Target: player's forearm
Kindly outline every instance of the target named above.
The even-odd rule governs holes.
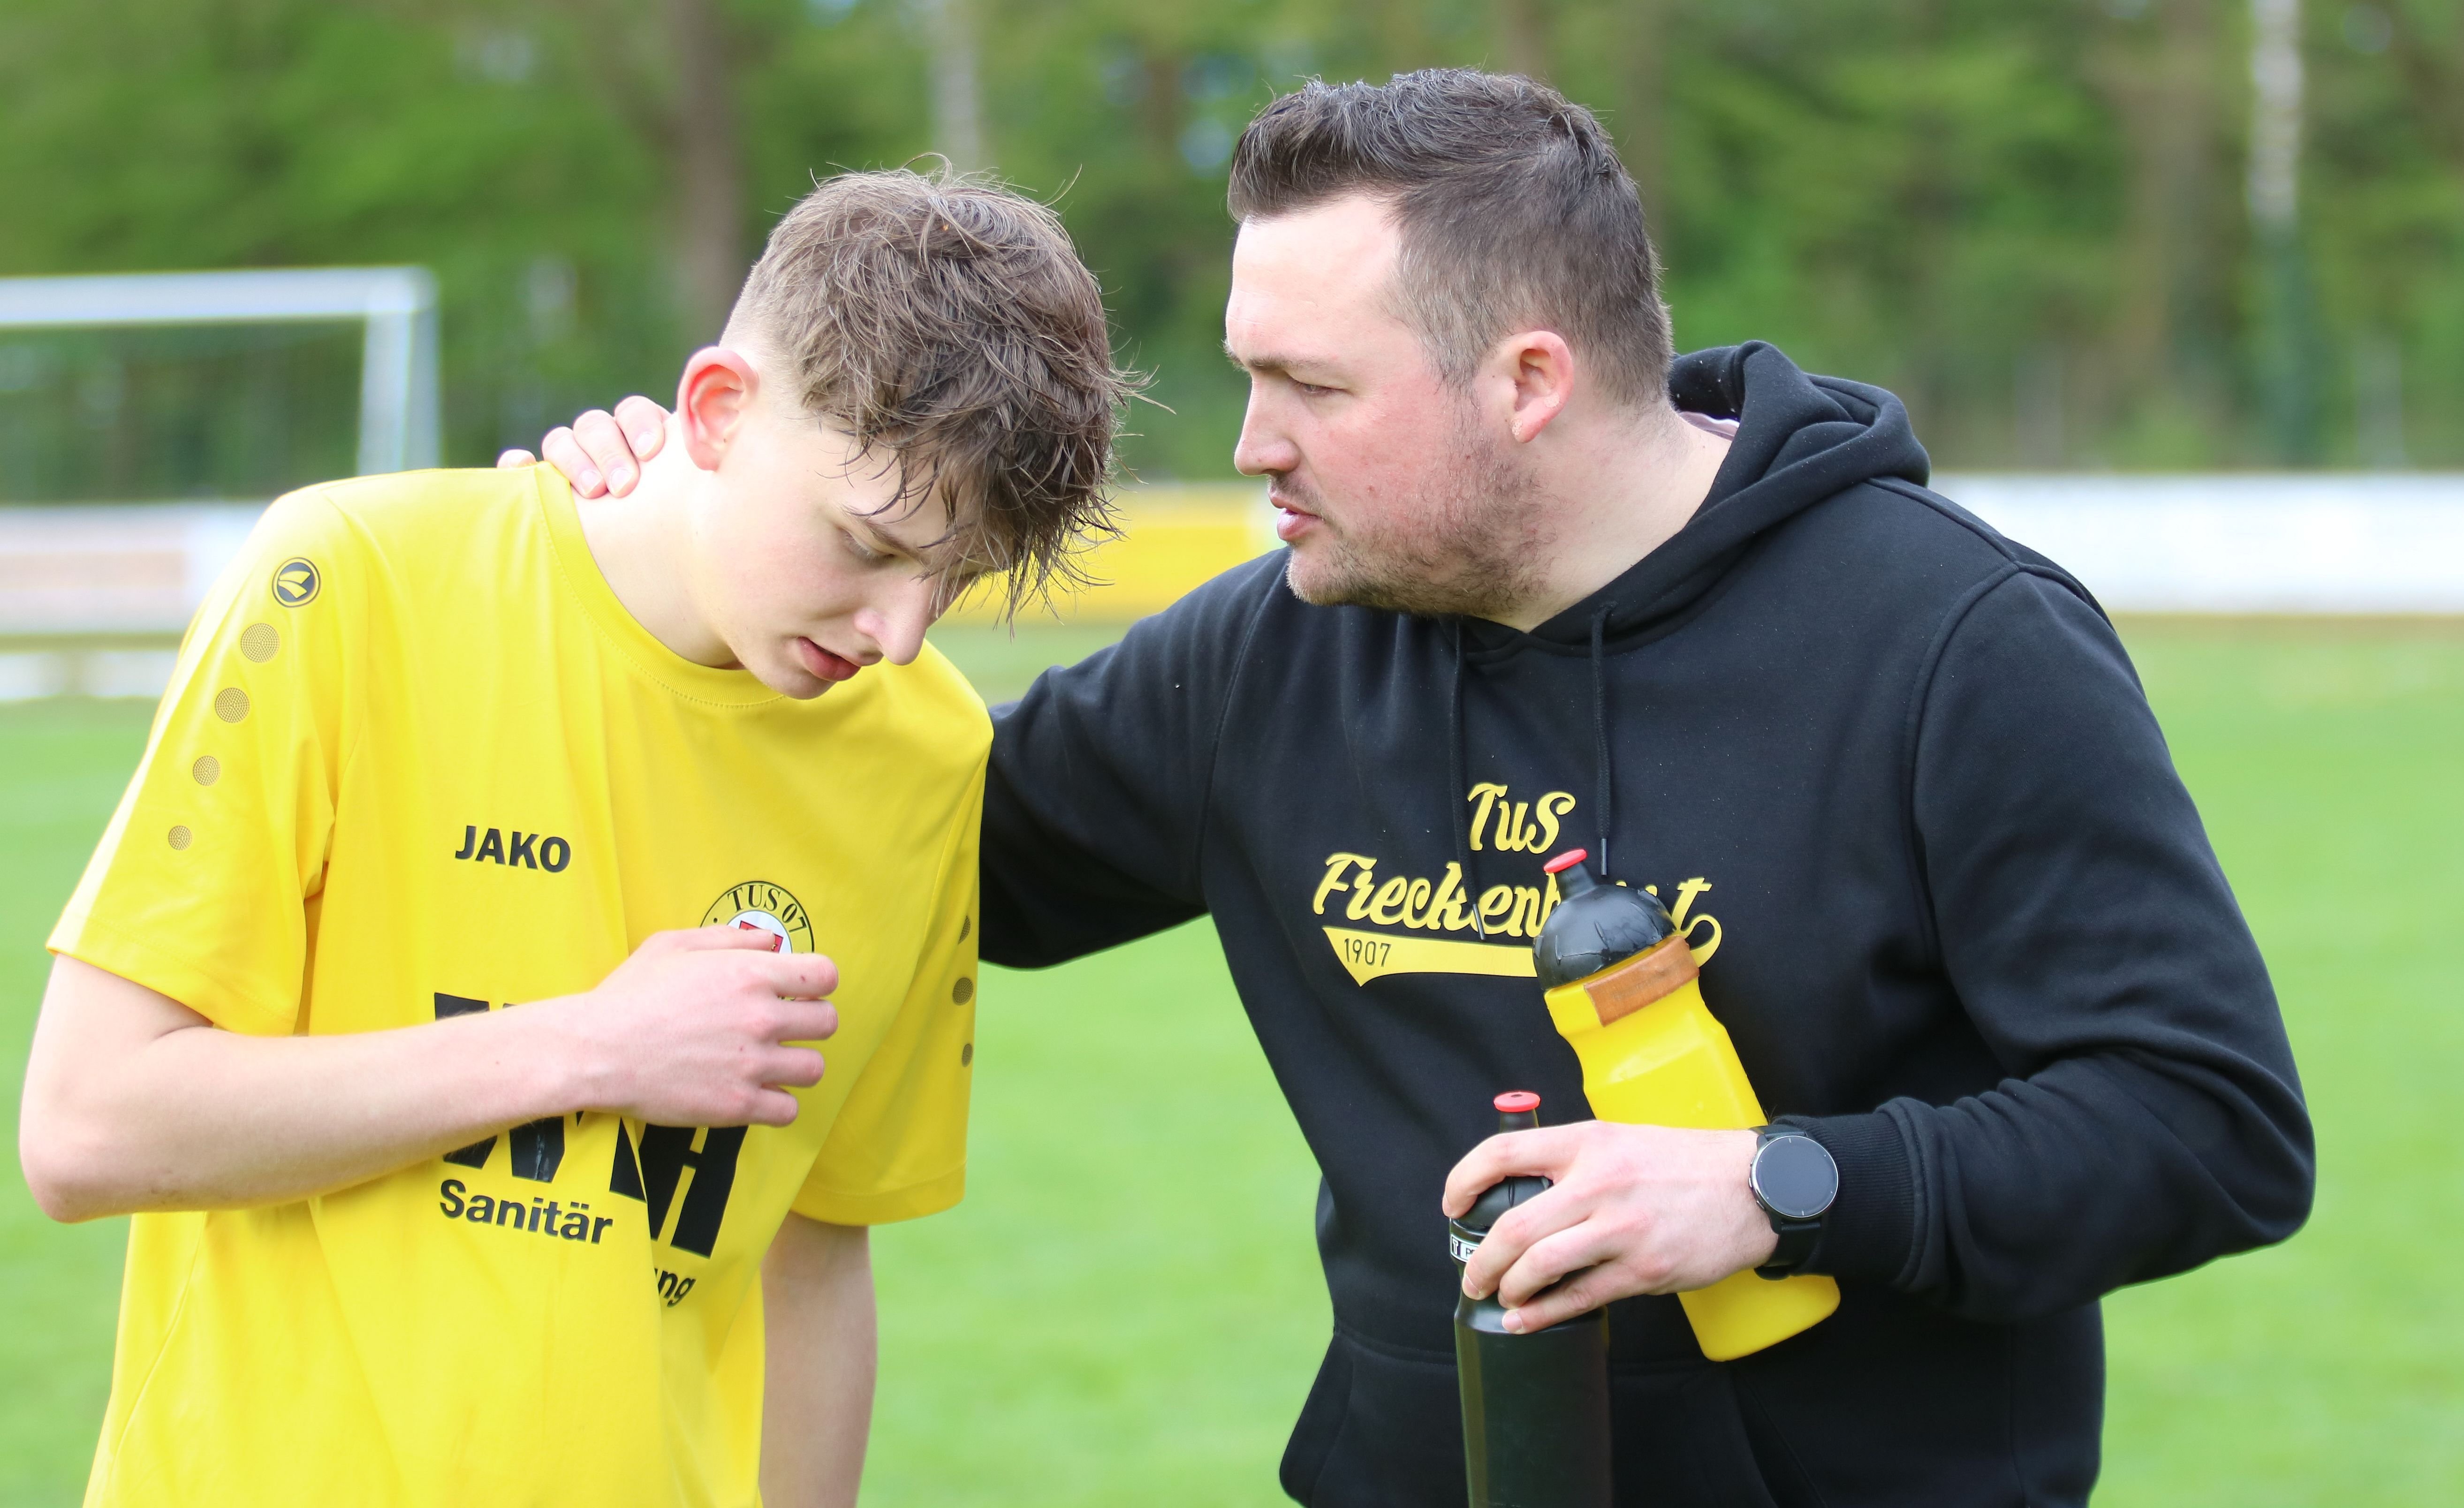
[[[671,1126],[790,1125],[799,1111],[792,1090],[819,1082],[825,1064],[811,1043],[836,1031],[836,967],[821,955],[775,953],[769,933],[716,927],[654,935],[588,993],[382,1032],[264,1038],[221,1031],[180,1002],[69,957],[56,962],[30,1055],[19,1147],[28,1181],[45,1211],[63,1220],[144,1210],[223,1208],[278,1202],[348,1186],[521,1123],[590,1108]]]
[[[766,1366],[760,1477],[763,1500],[770,1508],[849,1508],[856,1500],[869,1424],[877,1352],[875,1306],[866,1229],[826,1225],[790,1213],[763,1266]]]
[[[549,1004],[377,1033],[265,1038],[223,1031],[165,996],[70,958],[57,960],[30,1059],[19,1148],[29,1184],[47,1213],[70,1221],[138,1211],[232,1208],[279,1202],[342,1188],[429,1157],[503,1127],[578,1107],[585,1096]]]

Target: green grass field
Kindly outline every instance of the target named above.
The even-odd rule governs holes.
[[[2455,920],[2464,880],[2464,627],[2138,622],[2125,628],[2175,751],[2275,970],[2321,1132],[2321,1190],[2313,1225],[2287,1246],[2116,1297],[2107,1307],[2112,1366],[2104,1502],[2123,1506],[2416,1505],[2464,1499],[2464,1289],[2447,1277],[2464,1227],[2447,1132],[2464,1051]],[[1309,1239],[1314,1179],[1202,924],[1063,970],[1034,975],[986,971],[970,1195],[956,1213],[879,1234],[885,1363],[868,1499],[895,1504],[1222,1504],[1276,1502],[1273,1463],[1323,1344],[1328,1315]],[[0,1175],[0,1287],[12,1300],[0,1333],[0,1504],[68,1504],[77,1498],[107,1384],[122,1222],[63,1230],[43,1220],[14,1177]],[[0,1107],[12,1133],[15,1087],[43,974],[40,944],[141,747],[147,710],[131,705],[56,703],[0,708]],[[994,698],[1014,693],[1042,664],[1086,652],[1101,634],[952,632],[945,644]]]

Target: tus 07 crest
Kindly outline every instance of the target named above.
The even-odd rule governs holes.
[[[768,881],[751,880],[733,886],[713,903],[701,919],[700,926],[731,926],[765,931],[785,942],[785,951],[811,952],[814,949],[811,919],[804,906],[785,888]]]

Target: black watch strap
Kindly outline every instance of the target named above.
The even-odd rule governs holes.
[[[1826,1147],[1799,1128],[1783,1126],[1767,1126],[1759,1131],[1751,1187],[1758,1205],[1762,1208],[1777,1238],[1771,1257],[1755,1270],[1761,1278],[1776,1280],[1792,1276],[1810,1257],[1824,1228],[1823,1218],[1837,1193],[1837,1172]],[[1784,1206],[1775,1206],[1764,1189],[1765,1150],[1781,1139],[1802,1144],[1788,1150],[1800,1160],[1788,1183],[1795,1186],[1784,1198]],[[1805,1173],[1810,1167],[1815,1173],[1809,1191]]]
[[[1775,1281],[1792,1276],[1811,1255],[1823,1228],[1820,1218],[1801,1221],[1786,1221],[1774,1215],[1771,1222],[1777,1238],[1771,1257],[1765,1264],[1754,1269],[1758,1276]]]

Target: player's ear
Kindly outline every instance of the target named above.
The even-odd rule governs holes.
[[[703,470],[715,470],[747,421],[759,389],[759,374],[742,355],[720,345],[696,350],[687,361],[678,387],[677,411],[689,457]]]
[[[1494,397],[1514,441],[1527,444],[1536,438],[1570,403],[1577,378],[1575,359],[1567,341],[1553,331],[1534,330],[1513,334],[1493,349],[1485,376],[1494,378],[1485,385],[1486,394]]]

